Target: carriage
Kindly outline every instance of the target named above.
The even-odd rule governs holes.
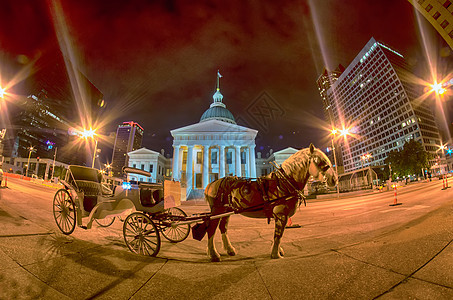
[[[53,215],[56,223],[63,234],[69,235],[74,231],[77,225],[84,229],[91,229],[94,222],[103,227],[108,227],[117,219],[123,221],[123,234],[126,245],[132,252],[145,255],[156,256],[161,248],[161,235],[171,242],[181,242],[188,237],[191,225],[187,223],[179,225],[181,221],[186,221],[187,215],[183,210],[177,207],[180,202],[180,183],[167,180],[162,184],[139,182],[135,184],[126,180],[122,185],[112,186],[102,182],[103,175],[96,169],[80,166],[70,165],[66,174],[65,179],[61,181],[64,187],[56,192],[53,202]],[[136,168],[126,167],[122,171],[127,174],[137,174],[150,177],[150,173]]]

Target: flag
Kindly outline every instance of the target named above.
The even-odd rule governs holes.
[[[219,71],[218,69],[217,75],[219,78],[223,77],[219,72]]]

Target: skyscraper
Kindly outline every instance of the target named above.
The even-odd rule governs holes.
[[[429,98],[424,101],[419,100],[423,92],[421,87],[409,82],[410,70],[402,54],[372,38],[371,39],[336,81],[327,91],[327,110],[332,110],[326,114],[332,113],[335,128],[353,126],[351,130],[355,133],[357,137],[350,137],[341,145],[345,172],[353,171],[371,165],[384,165],[384,161],[390,151],[401,149],[406,141],[413,139],[421,143],[426,151],[435,154],[441,143],[438,129],[430,107]],[[361,157],[367,153],[371,154],[372,160],[362,161]]]
[[[332,110],[330,109],[330,105],[328,97],[327,92],[334,82],[337,81],[345,69],[340,63],[334,71],[330,71],[325,68],[324,70],[317,80],[317,84],[320,95],[322,100],[323,106],[323,110],[325,118],[329,124],[330,127],[333,127],[333,119]],[[344,171],[341,152],[339,147],[333,147],[336,149],[330,149],[333,148],[329,145],[330,150],[335,150],[335,157],[332,151],[327,151],[327,155],[332,162],[336,161],[339,173],[343,173]]]
[[[112,168],[113,176],[119,177],[123,174],[121,173],[123,166],[128,166],[128,158],[127,153],[141,148],[143,137],[143,128],[137,123],[132,121],[128,122],[124,122],[118,126],[115,140],[112,158]]]
[[[408,0],[433,26],[437,31],[449,45],[452,50],[453,48],[453,7],[452,0]]]

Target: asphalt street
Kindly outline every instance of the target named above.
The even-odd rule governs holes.
[[[78,228],[69,237],[60,233],[52,217],[52,202],[56,189],[51,186],[9,178],[7,188],[0,188],[0,299],[246,299],[453,299],[453,189],[442,190],[442,181],[425,182],[398,187],[397,201],[403,205],[388,206],[395,202],[394,191],[347,194],[338,199],[334,195],[308,201],[306,207],[302,206],[291,221],[300,227],[286,229],[282,243],[286,257],[276,260],[269,259],[274,224],[261,219],[251,219],[236,214],[231,217],[229,229],[230,238],[238,253],[230,258],[222,248],[219,235],[216,240],[217,248],[222,256],[222,262],[209,263],[206,253],[206,238],[200,242],[190,238],[180,243],[173,243],[163,240],[161,249],[157,257],[147,257],[134,254],[127,249],[122,236],[122,223],[116,220],[111,227],[103,228],[95,225],[89,230]],[[200,200],[183,203],[181,208],[189,214],[208,212],[208,207]]]

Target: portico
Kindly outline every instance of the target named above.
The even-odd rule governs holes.
[[[178,180],[190,190],[199,189],[204,189],[208,183],[220,178],[227,176],[237,176],[251,178],[256,178],[255,151],[255,138],[258,131],[241,126],[217,120],[209,120],[171,131],[174,140],[173,145],[174,149],[173,158],[173,179]]]
[[[236,124],[234,117],[223,102],[223,96],[220,92],[219,80],[222,76],[217,72],[217,89],[213,96],[213,102],[203,114],[199,123],[194,124],[170,131],[173,138],[173,146],[174,150],[172,172],[173,179],[181,182],[182,186],[186,187],[188,198],[192,190],[204,190],[208,183],[226,176],[237,176],[251,178],[256,178],[255,149],[255,140],[258,130],[247,128]]]

